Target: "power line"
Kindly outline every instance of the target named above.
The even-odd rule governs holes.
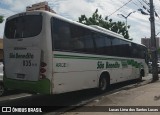
[[[112,13],[108,16],[106,17],[110,17],[112,15],[125,6],[130,2],[133,0],[131,0],[129,1],[119,8]]]
[[[150,8],[148,8],[148,6],[150,7],[150,5],[149,6],[146,0],[140,1],[140,0],[137,0],[141,4],[141,8],[138,9],[138,11],[140,11],[141,13],[145,15],[149,15],[150,12]],[[147,7],[146,4],[147,4]],[[143,10],[143,9],[145,9]],[[148,11],[146,12],[146,11]],[[147,13],[147,12],[149,12]],[[145,3],[145,4],[144,4]],[[145,10],[145,11],[144,10]]]
[[[145,0],[142,1],[149,6],[150,6],[148,2]]]
[[[140,0],[137,0],[141,4],[141,6],[138,5],[138,4],[132,1],[133,4],[136,5],[139,8],[138,11],[141,11],[142,14],[144,14],[144,15],[149,15],[148,13],[150,13],[150,8],[147,8],[147,7],[150,7],[150,4],[146,0],[142,0],[142,2]],[[156,17],[158,17],[160,19],[160,17],[156,11],[154,11]],[[145,9],[148,13],[145,12],[142,9]],[[145,3],[147,5],[147,7],[143,3]],[[160,0],[159,0],[160,1]],[[141,6],[142,6],[142,7]],[[140,8],[141,7],[141,8]]]
[[[157,12],[154,10],[155,16],[159,18],[160,20],[160,18]],[[146,5],[150,7],[150,4],[145,0],[142,1],[146,4],[148,4]],[[147,8],[143,6],[143,8],[149,12],[150,14],[150,9],[147,9]],[[137,1],[141,2],[139,0]],[[159,0],[159,1],[160,1],[160,0]]]
[[[151,6],[147,3],[145,2],[147,1],[143,0],[143,3],[139,0],[138,0],[142,6],[144,8],[142,9],[149,10],[149,8],[148,8],[142,3],[148,4],[146,5],[150,7]]]
[[[133,4],[139,8],[140,6],[136,3],[132,1]]]
[[[138,0],[141,5],[143,6],[142,2]]]

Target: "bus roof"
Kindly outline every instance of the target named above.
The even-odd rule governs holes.
[[[83,26],[81,27],[87,28],[91,30],[103,33],[108,35],[113,36],[126,41],[140,45],[146,47],[146,46],[140,43],[137,43],[130,40],[126,39],[120,34],[114,32],[104,28],[96,25],[87,25],[74,21],[70,19],[68,19],[57,14],[46,11],[43,12],[45,12],[52,16],[62,20],[66,21],[70,23],[72,23],[76,25]]]
[[[105,34],[118,38],[123,40],[126,41],[140,45],[146,47],[145,45],[138,43],[134,42],[124,38],[122,35],[106,29],[102,27],[95,25],[88,25],[90,26],[77,22],[70,19],[68,19],[55,13],[50,12],[48,11],[40,10],[36,10],[34,11],[29,11],[16,14],[7,18],[7,20],[11,18],[19,16],[20,14],[27,13],[28,14],[36,12],[34,13],[38,12],[39,13],[44,13],[50,16],[50,17],[54,17],[70,23],[81,26],[85,28],[87,28],[91,30],[99,32]]]

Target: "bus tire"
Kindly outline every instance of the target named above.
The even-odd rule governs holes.
[[[139,76],[138,81],[142,81],[142,77],[144,77],[144,71],[143,68],[140,72],[140,78]]]
[[[0,83],[0,96],[2,96],[4,94],[5,90],[3,83]]]
[[[99,80],[99,91],[101,92],[105,92],[107,88],[109,85],[109,78],[106,74],[102,74]]]

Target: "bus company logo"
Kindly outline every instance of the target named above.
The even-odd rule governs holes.
[[[2,107],[2,112],[11,112],[11,107]]]
[[[14,53],[10,53],[9,56],[9,58],[24,59],[33,59],[34,57],[35,56],[31,53],[24,54]]]
[[[120,68],[120,64],[117,62],[111,62],[113,63],[109,62],[103,63],[102,61],[98,61],[97,64],[97,69],[103,69],[107,68],[105,69],[110,68]]]
[[[123,68],[127,68],[128,66],[128,65],[127,61],[121,61],[121,62]]]

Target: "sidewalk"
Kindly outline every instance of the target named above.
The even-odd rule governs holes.
[[[152,83],[151,83],[134,88],[123,90],[120,91],[115,93],[103,96],[102,97],[101,99],[94,100],[94,101],[84,106],[76,109],[78,112],[71,112],[63,113],[63,115],[99,115],[135,115],[160,115],[160,112],[152,112],[148,112],[148,109],[147,112],[82,112],[86,110],[86,106],[88,107],[88,106],[92,108],[93,106],[93,109],[100,106],[106,107],[111,106],[143,106],[159,106],[158,109],[160,111],[160,79],[159,81]]]

